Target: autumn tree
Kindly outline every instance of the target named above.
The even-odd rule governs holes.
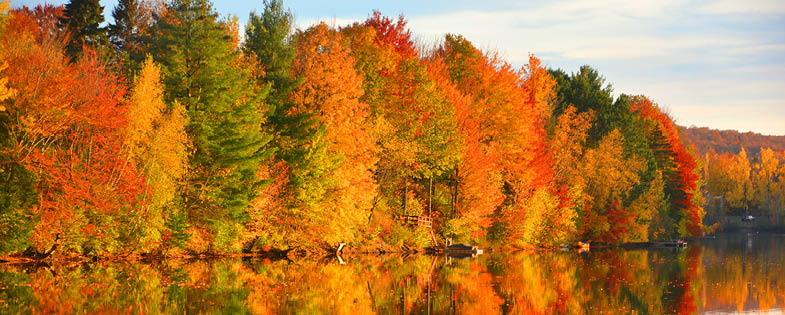
[[[457,239],[479,239],[483,237],[493,222],[492,215],[501,204],[504,199],[502,192],[502,173],[497,164],[499,158],[491,148],[481,142],[482,134],[479,123],[473,114],[471,99],[456,88],[449,76],[447,66],[441,58],[431,58],[428,67],[431,76],[439,88],[444,92],[454,109],[462,143],[461,161],[455,173],[458,180],[452,192],[451,200],[450,219],[443,225],[444,233],[453,235]]]
[[[782,176],[782,163],[774,151],[768,148],[761,148],[760,153],[759,162],[754,164],[753,168],[753,172],[751,180],[754,191],[754,200],[759,209],[774,214],[779,214],[780,210],[785,208],[785,196],[778,191]]]
[[[670,203],[670,209],[667,214],[673,219],[673,223],[680,227],[680,234],[685,235],[698,236],[702,235],[703,203],[699,189],[700,171],[693,152],[683,143],[673,120],[657,106],[647,98],[642,96],[631,97],[630,102],[633,110],[643,117],[656,123],[656,140],[650,140],[656,146],[660,170],[665,175],[665,193]],[[663,162],[662,154],[668,162]]]
[[[302,114],[313,115],[320,124],[311,127],[310,133],[321,135],[306,148],[307,154],[313,161],[313,168],[303,173],[293,170],[292,174],[303,181],[303,185],[295,193],[298,203],[293,211],[302,213],[296,224],[307,224],[303,228],[317,234],[310,237],[334,245],[340,242],[353,240],[367,218],[374,196],[368,193],[376,190],[373,178],[373,170],[377,161],[375,140],[370,130],[368,105],[359,101],[363,93],[361,77],[354,71],[354,61],[347,48],[343,47],[341,35],[322,23],[296,34],[297,52],[293,68],[300,81],[293,91],[292,98],[295,105],[290,112],[294,115]],[[306,222],[314,222],[310,226]],[[323,128],[323,134],[318,130]]]
[[[408,214],[418,215],[426,213],[430,179],[436,182],[448,178],[459,157],[456,123],[453,109],[447,98],[430,77],[425,62],[419,59],[405,21],[401,16],[396,22],[374,11],[374,15],[362,23],[356,23],[341,30],[348,43],[356,63],[355,67],[362,76],[364,93],[360,101],[368,104],[381,152],[376,171],[376,178],[380,188],[380,202],[376,202],[379,209],[389,208],[388,215]]]
[[[5,71],[8,67],[4,55],[0,55],[0,161],[4,161],[0,165],[0,212],[0,249],[0,253],[4,253],[24,250],[29,245],[28,240],[31,235],[35,222],[31,209],[38,196],[34,188],[35,182],[35,177],[19,163],[14,161],[11,127],[12,121],[7,109],[17,91],[7,86],[8,80],[5,76]],[[8,12],[9,1],[0,1],[0,33],[5,33],[5,22]]]
[[[734,156],[731,164],[729,165],[728,174],[730,185],[725,197],[731,207],[743,209],[745,212],[749,210],[750,203],[752,199],[753,190],[750,179],[751,169],[751,165],[744,148],[742,148],[738,154]]]
[[[130,159],[136,163],[137,167],[144,176],[148,190],[142,197],[144,210],[140,212],[143,217],[129,217],[126,226],[130,239],[138,241],[143,250],[150,250],[149,246],[163,238],[170,237],[172,233],[182,233],[182,231],[166,231],[165,222],[174,220],[172,213],[177,213],[182,205],[176,202],[182,180],[186,174],[188,161],[188,139],[185,133],[186,117],[181,106],[167,106],[164,102],[160,70],[149,57],[135,79],[133,88],[128,97],[128,123],[125,133],[125,147]]]
[[[57,9],[42,8],[41,14],[23,10],[13,12],[0,42],[3,59],[9,63],[8,84],[17,91],[5,114],[9,119],[5,127],[9,134],[10,150],[5,152],[12,162],[20,164],[37,178],[36,190],[40,197],[32,212],[37,222],[29,241],[36,250],[50,254],[57,244],[62,249],[88,254],[102,254],[120,251],[122,247],[122,218],[137,208],[138,198],[146,188],[134,166],[130,165],[122,152],[122,129],[126,122],[122,99],[125,93],[116,76],[108,71],[93,52],[88,50],[76,63],[69,63],[63,52],[64,47],[48,17],[58,16]]]
[[[324,139],[325,131],[311,111],[293,111],[294,103],[290,97],[298,81],[292,67],[296,52],[292,33],[295,21],[292,13],[284,8],[281,0],[266,1],[262,14],[251,13],[245,28],[245,40],[242,47],[245,54],[255,57],[259,65],[253,74],[259,87],[270,91],[265,100],[269,115],[264,130],[273,136],[270,145],[276,150],[274,158],[276,164],[263,171],[286,171],[275,175],[278,179],[271,187],[265,188],[263,194],[255,204],[256,211],[263,204],[269,218],[274,217],[284,223],[267,228],[263,235],[280,241],[280,235],[286,235],[287,228],[279,230],[281,226],[296,227],[296,221],[287,214],[286,208],[303,206],[296,204],[296,200],[302,201],[308,199],[306,186],[310,184],[309,177],[300,175],[318,172],[318,156],[326,153],[326,148],[312,145]],[[317,197],[324,193],[314,192]]]
[[[585,175],[585,197],[580,214],[578,227],[582,237],[589,240],[608,242],[628,241],[627,233],[636,221],[636,216],[622,203],[629,188],[641,181],[637,172],[645,166],[641,159],[633,157],[625,158],[623,152],[623,139],[619,130],[614,130],[600,141],[597,147],[589,149],[583,156],[579,171]]]
[[[190,220],[200,232],[198,239],[207,239],[210,246],[200,250],[215,249],[233,251],[239,250],[242,231],[242,223],[248,220],[248,202],[254,198],[264,181],[256,177],[259,167],[272,153],[266,145],[272,137],[261,130],[266,110],[262,102],[266,91],[257,89],[253,83],[248,61],[234,45],[228,26],[220,20],[208,0],[177,0],[168,4],[164,13],[150,31],[155,40],[152,44],[153,57],[163,66],[164,97],[167,102],[180,104],[190,118],[186,131],[193,145],[183,198]]]
[[[468,168],[493,167],[501,176],[501,183],[496,186],[502,188],[505,195],[504,207],[498,208],[496,234],[511,239],[534,238],[534,227],[545,221],[544,217],[549,215],[545,209],[551,207],[555,199],[548,189],[552,176],[545,140],[545,121],[550,115],[550,105],[554,83],[549,74],[539,66],[539,60],[532,57],[529,63],[522,70],[515,70],[495,54],[484,54],[461,36],[447,35],[443,46],[434,53],[445,60],[450,77],[458,90],[470,98],[471,119],[479,125],[477,138],[483,151],[496,156],[493,161],[485,161],[483,166],[466,164]],[[526,213],[525,208],[541,211],[540,213]],[[526,202],[538,202],[536,207],[530,204],[526,207]],[[536,218],[527,224],[524,218]],[[464,174],[470,174],[469,169],[464,169]],[[538,197],[534,200],[535,191]]]

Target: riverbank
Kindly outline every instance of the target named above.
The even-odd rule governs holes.
[[[71,254],[57,255],[41,258],[34,255],[26,255],[22,253],[0,256],[0,264],[42,264],[106,262],[147,262],[173,260],[191,261],[196,260],[235,259],[268,259],[272,261],[282,260],[297,261],[322,261],[326,259],[333,259],[337,256],[343,257],[364,256],[407,255],[419,254],[437,256],[445,255],[444,251],[432,247],[420,248],[401,246],[360,247],[346,246],[340,249],[334,248],[316,248],[306,249],[300,248],[283,250],[277,249],[271,249],[267,251],[248,253],[193,253],[159,254],[145,253],[141,254],[93,256]],[[484,253],[498,252],[503,253],[533,253],[554,252],[567,250],[581,252],[593,250],[662,248],[673,247],[683,247],[673,242],[629,242],[620,244],[600,243],[592,243],[586,247],[578,247],[570,245],[513,247],[508,246],[486,247],[480,247]]]

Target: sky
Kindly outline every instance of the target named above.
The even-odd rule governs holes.
[[[291,9],[301,29],[321,20],[338,26],[366,19],[375,9],[392,18],[403,13],[417,41],[436,44],[446,33],[461,34],[480,48],[496,51],[517,68],[527,62],[529,53],[539,57],[546,66],[575,73],[581,65],[589,65],[598,70],[613,87],[615,94],[645,94],[668,111],[680,125],[749,131],[772,135],[785,135],[785,0],[720,0],[714,1],[668,0],[544,1],[478,0],[316,1],[283,1]],[[213,1],[217,11],[224,15],[235,14],[243,24],[251,11],[262,12],[263,0],[249,1]],[[31,6],[43,3],[64,4],[65,0],[12,0],[12,7]],[[108,20],[117,0],[101,0]]]

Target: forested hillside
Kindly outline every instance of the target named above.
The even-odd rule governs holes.
[[[610,84],[594,69],[586,65],[574,72],[544,68],[535,56],[518,69],[493,52],[483,51],[462,35],[448,34],[432,49],[416,46],[403,16],[393,19],[374,11],[366,20],[338,28],[322,23],[295,30],[293,14],[278,0],[264,1],[264,11],[251,13],[244,29],[232,17],[220,17],[207,0],[121,1],[113,10],[114,22],[104,29],[99,0],[74,0],[63,6],[46,5],[8,11],[4,0],[0,17],[0,204],[0,251],[38,256],[63,255],[111,256],[259,252],[271,250],[335,248],[340,242],[356,248],[417,248],[446,240],[511,247],[548,246],[581,240],[616,243],[698,236],[704,233],[700,159],[691,147],[684,145],[676,124],[650,97],[621,94],[616,98]]]
[[[719,154],[726,153],[738,154],[742,145],[750,156],[758,156],[762,148],[769,148],[775,151],[785,151],[785,136],[774,136],[766,135],[750,132],[739,132],[735,130],[717,130],[704,127],[695,127],[693,126],[688,128],[684,127],[678,127],[683,135],[696,146],[702,156],[712,150]]]

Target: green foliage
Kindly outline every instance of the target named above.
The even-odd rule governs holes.
[[[165,98],[171,102],[177,101],[183,106],[191,120],[186,130],[195,147],[190,159],[190,170],[184,195],[184,202],[194,223],[210,226],[214,235],[224,230],[222,225],[224,221],[240,223],[248,219],[247,208],[249,202],[265,182],[255,176],[261,163],[272,155],[272,150],[266,146],[272,137],[261,129],[264,118],[262,102],[266,92],[254,88],[247,64],[233,45],[226,25],[219,20],[209,1],[197,0],[176,0],[168,5],[167,14],[158,21],[152,30],[154,56],[164,69]],[[216,225],[209,222],[223,222]]]
[[[29,240],[36,222],[36,218],[30,209],[38,199],[38,195],[34,188],[36,181],[34,175],[16,163],[10,163],[0,165],[0,253],[22,251],[29,246]],[[0,160],[7,160],[6,154],[0,154]]]
[[[264,71],[264,76],[259,78],[262,83],[270,85],[272,89],[267,99],[267,103],[273,110],[275,118],[280,118],[290,106],[286,106],[288,94],[296,84],[291,72],[292,64],[295,54],[295,49],[290,36],[294,26],[294,17],[290,10],[284,11],[282,0],[264,0],[264,12],[258,16],[255,11],[251,13],[245,29],[245,39],[243,49],[245,53],[255,55]]]
[[[112,11],[113,21],[108,27],[108,32],[109,40],[113,46],[117,57],[129,72],[135,70],[144,59],[144,50],[148,41],[147,32],[152,23],[152,16],[149,3],[142,0],[120,0]]]
[[[555,117],[561,115],[568,106],[573,105],[581,113],[591,110],[595,111],[595,120],[589,132],[589,142],[595,144],[605,135],[614,129],[618,122],[615,118],[620,116],[619,104],[614,102],[612,94],[613,90],[611,85],[605,83],[605,79],[594,69],[589,66],[582,66],[578,72],[568,75],[562,70],[549,70],[550,74],[557,80],[556,93],[556,98],[553,112]]]
[[[99,26],[104,22],[103,9],[99,0],[72,0],[65,6],[64,17],[59,19],[59,26],[69,32],[70,36],[66,48],[66,54],[72,58],[76,58],[82,50],[82,46],[99,47],[108,44],[107,28]]]
[[[424,248],[430,246],[430,238],[425,229],[417,228],[411,228],[395,224],[392,228],[390,234],[383,237],[386,244],[394,246],[406,246],[410,248]]]
[[[167,209],[167,218],[165,225],[167,229],[164,233],[163,239],[167,247],[185,248],[186,244],[192,235],[186,231],[191,227],[188,223],[188,213],[184,210],[180,210],[181,207],[172,206]]]

